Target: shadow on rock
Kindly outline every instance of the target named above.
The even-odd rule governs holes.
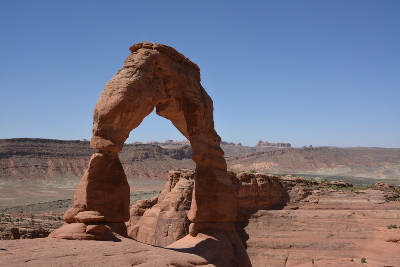
[[[179,252],[198,255],[206,260],[208,264],[212,264],[216,266],[248,267],[252,266],[249,258],[241,240],[237,233],[235,231],[229,232],[225,232],[213,229],[208,229],[194,236],[188,235],[166,247],[166,249],[170,249]]]

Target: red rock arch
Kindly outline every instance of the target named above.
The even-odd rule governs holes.
[[[118,157],[118,153],[132,130],[139,126],[143,119],[155,109],[157,114],[170,120],[179,131],[190,141],[193,151],[193,160],[196,165],[195,183],[191,208],[187,217],[192,221],[191,230],[193,235],[202,229],[214,228],[226,231],[235,231],[232,223],[236,217],[236,200],[232,183],[227,173],[227,167],[220,144],[221,140],[214,128],[212,100],[201,85],[199,67],[174,49],[164,45],[148,43],[139,43],[130,48],[131,52],[121,69],[106,85],[94,110],[93,133],[91,147],[99,151],[92,156],[89,166],[76,190],[73,207],[65,213],[64,218],[67,224],[51,234],[52,237],[72,239],[107,239],[106,235],[113,232],[126,233],[124,222],[129,221],[129,188],[124,171]]]
[[[197,65],[172,48],[164,45],[148,43],[139,43],[130,48],[131,52],[120,71],[109,81],[101,95],[94,112],[93,136],[91,142],[91,147],[100,151],[114,154],[122,149],[123,144],[132,130],[139,126],[143,119],[155,109],[157,114],[170,120],[179,131],[190,141],[193,151],[193,160],[196,164],[195,192],[189,218],[193,222],[211,222],[234,221],[236,214],[235,198],[230,181],[226,172],[227,168],[220,145],[221,140],[214,128],[213,115],[213,102],[200,83],[200,71]]]

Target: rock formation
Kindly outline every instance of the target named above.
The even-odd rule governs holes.
[[[251,173],[240,173],[235,176],[240,182],[238,193],[238,210],[261,210],[274,208],[281,209],[290,201],[289,196],[287,193],[287,190],[277,176],[271,174]]]
[[[106,86],[95,108],[94,115],[93,136],[91,142],[91,147],[106,155],[116,155],[121,149],[131,130],[139,126],[143,119],[155,109],[157,114],[170,120],[183,135],[190,141],[193,151],[192,159],[196,164],[196,187],[189,218],[193,222],[220,222],[233,221],[235,217],[234,193],[226,172],[226,164],[219,144],[221,140],[214,129],[212,100],[201,86],[199,68],[192,62],[172,48],[163,45],[147,43],[140,43],[131,47],[132,54],[127,58],[123,67],[117,74]]]
[[[0,229],[0,240],[7,240],[26,239],[43,238],[48,236],[50,232],[50,230],[42,228],[37,229],[31,228],[27,228],[9,227],[3,230],[1,226]]]
[[[130,208],[130,218],[128,232],[129,236],[141,242],[153,245],[162,246],[166,246],[186,236],[188,232],[190,222],[187,217],[187,214],[190,209],[192,198],[192,194],[194,183],[195,172],[191,170],[183,170],[179,171],[170,171],[167,182],[164,189],[159,196],[148,200],[139,200]]]
[[[195,177],[195,172],[190,170],[182,170],[180,171],[170,171],[167,183],[164,189],[159,196],[148,200],[139,200],[131,208],[128,235],[137,240],[144,243],[160,246],[166,246],[184,237],[188,232],[190,223],[187,217],[192,199],[191,194],[194,185]],[[281,182],[277,176],[257,173],[240,173],[236,175],[232,171],[228,173],[235,187],[235,193],[237,196],[236,206],[238,215],[235,220],[235,229],[241,233],[243,241],[245,241],[243,223],[247,223],[247,215],[260,210],[276,208],[281,209],[290,201],[287,189]],[[223,227],[233,227],[228,224],[223,224]]]
[[[166,142],[151,141],[146,143],[152,145],[156,145],[165,148],[175,148],[185,146],[190,146],[190,142],[189,140],[177,141],[169,140],[164,141]],[[226,146],[242,146],[240,143],[236,144],[232,142],[222,141],[220,143],[221,146],[225,145]],[[143,144],[140,142],[135,142],[132,144]]]
[[[190,146],[190,142],[189,140],[177,141],[169,140],[164,141],[166,142],[161,142],[155,141],[147,142],[147,144],[156,145],[165,148],[178,148],[184,146]]]
[[[131,131],[140,125],[143,119],[155,109],[157,114],[170,120],[174,125],[190,142],[193,152],[192,160],[196,163],[194,188],[188,218],[192,223],[189,230],[192,237],[202,234],[211,234],[216,231],[230,241],[243,266],[251,266],[246,253],[235,241],[238,237],[233,225],[236,215],[236,198],[233,185],[228,175],[224,154],[220,146],[221,139],[214,129],[212,100],[200,84],[200,74],[198,66],[172,48],[164,45],[148,43],[140,43],[130,47],[131,52],[120,71],[107,83],[94,110],[93,134],[90,145],[99,152],[94,154],[90,160],[89,167],[78,186],[74,199],[74,206],[64,214],[66,224],[52,233],[52,237],[71,239],[108,239],[115,232],[125,236],[124,222],[129,220],[129,187],[118,155]]]
[[[276,147],[291,147],[291,144],[289,143],[270,143],[266,141],[267,142],[264,142],[261,140],[260,139],[256,146],[257,147],[269,146]]]

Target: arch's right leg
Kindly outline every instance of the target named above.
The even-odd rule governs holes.
[[[173,103],[164,102],[157,106],[157,114],[171,120],[176,127],[189,139],[193,150],[193,160],[196,164],[195,183],[191,208],[188,214],[188,219],[194,223],[222,223],[235,221],[237,208],[236,197],[233,185],[227,172],[227,166],[224,157],[224,153],[220,146],[220,138],[214,129],[213,112],[213,105],[211,99],[199,83],[195,84],[183,92],[175,98],[169,99]],[[234,230],[232,223],[226,225],[232,225],[231,230]]]

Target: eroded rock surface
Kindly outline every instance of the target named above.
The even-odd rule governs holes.
[[[128,238],[119,237],[119,242],[78,240],[70,240],[66,241],[52,238],[39,239],[11,240],[2,240],[0,243],[0,266],[8,266],[12,267],[23,266],[31,267],[42,266],[48,267],[53,266],[67,267],[74,266],[120,266],[161,267],[179,266],[183,267],[206,266],[210,267],[215,266],[221,267],[236,266],[232,257],[232,250],[227,249],[226,242],[225,243],[211,237],[205,236],[199,239],[203,243],[199,246],[186,248],[184,244],[180,246],[172,248],[163,248],[147,245]],[[231,253],[226,255],[219,253],[215,253],[218,251],[231,251]],[[212,245],[212,247],[208,248],[202,245]],[[220,266],[219,262],[228,263]]]
[[[290,201],[289,196],[286,189],[279,178],[276,176],[271,174],[251,173],[240,173],[235,176],[240,182],[238,193],[238,210],[252,210],[269,209],[273,208],[278,209],[282,208]]]
[[[121,235],[126,235],[125,221],[129,220],[129,213],[130,195],[129,186],[124,171],[117,155],[106,155],[99,153],[95,153],[90,160],[89,166],[76,190],[73,207],[66,212],[63,217],[66,223],[65,225],[51,233],[50,237],[69,239],[95,239],[100,240],[112,238],[112,231],[116,230]]]
[[[378,184],[373,188],[365,190],[358,189],[354,190],[349,182],[341,181],[319,182],[291,175],[277,177],[269,174],[247,173],[236,174],[229,172],[231,178],[236,180],[236,192],[243,197],[238,198],[238,216],[235,224],[237,233],[248,246],[247,250],[254,266],[296,266],[300,263],[310,267],[315,260],[315,266],[356,266],[361,265],[360,259],[366,256],[369,266],[391,266],[400,259],[397,252],[400,232],[398,225],[400,207],[398,201],[388,201],[387,192],[393,189],[392,185]],[[167,247],[172,247],[179,245],[184,252],[193,253],[195,245],[190,248],[189,244],[213,244],[215,236],[208,232],[199,235],[194,243],[189,235]],[[216,259],[215,251],[197,247],[196,254]],[[172,174],[176,174],[175,182],[183,172],[174,171],[170,173],[167,189],[175,183]],[[226,235],[221,236],[223,232],[216,232],[219,241],[224,242]],[[225,254],[232,254],[232,248],[225,247]],[[265,201],[262,196],[267,193],[271,195]],[[251,201],[250,198],[259,199],[264,201]],[[163,220],[162,216],[158,216],[158,222]],[[226,259],[220,259],[219,265],[223,263]],[[208,238],[207,241],[199,242],[203,238]],[[284,202],[284,207],[278,206]],[[374,244],[378,245],[379,249],[375,248]],[[146,232],[152,230],[144,228]],[[140,203],[149,203],[144,200]],[[389,225],[397,225],[390,228]]]
[[[184,170],[182,171],[170,171],[166,185],[164,189],[159,196],[148,200],[139,200],[130,208],[130,219],[128,231],[129,236],[141,242],[153,245],[162,246],[166,246],[182,238],[188,234],[190,222],[186,216],[190,208],[192,200],[192,193],[194,185],[194,176],[195,172],[191,170]]]
[[[43,238],[48,236],[50,234],[51,230],[42,228],[34,229],[36,228],[16,227],[7,227],[5,228],[0,226],[0,240],[7,240],[26,239]]]
[[[227,230],[234,231],[238,231],[244,241],[247,239],[245,235],[242,223],[247,223],[247,217],[258,210],[263,209],[282,208],[290,201],[287,189],[276,176],[263,174],[243,173],[235,174],[229,171],[228,173],[235,187],[237,214],[235,226],[228,222],[214,225],[206,222],[194,224],[189,227],[190,223],[187,216],[190,208],[192,199],[191,194],[194,186],[195,176],[195,172],[191,170],[169,171],[167,184],[159,196],[148,200],[139,200],[131,207],[130,214],[130,219],[128,232],[129,236],[141,242],[153,245],[163,246],[167,246],[183,237],[189,233],[195,233],[202,232],[203,229],[213,228],[223,232]]]

